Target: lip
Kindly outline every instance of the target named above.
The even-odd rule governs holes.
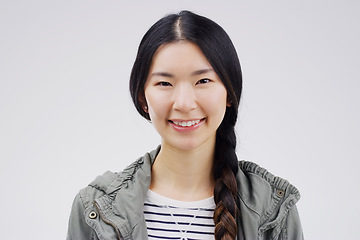
[[[205,119],[206,118],[201,118],[203,119],[195,119],[187,120],[173,119],[168,121],[173,128],[175,130],[179,132],[190,132],[195,130],[201,126],[204,123]],[[180,126],[175,124],[174,122],[187,122],[189,121],[199,121],[199,122],[191,126]]]

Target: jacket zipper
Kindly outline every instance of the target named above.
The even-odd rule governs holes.
[[[111,225],[115,230],[118,240],[123,240],[123,239],[117,227],[112,223],[105,219],[105,218],[99,208],[98,204],[94,201],[93,204],[97,210],[101,219],[107,224]]]

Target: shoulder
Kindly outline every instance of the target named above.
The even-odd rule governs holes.
[[[67,239],[95,239],[95,231],[98,235],[107,236],[113,234],[113,229],[106,225],[99,225],[96,212],[100,212],[104,215],[102,217],[108,220],[113,219],[116,214],[120,215],[120,213],[114,213],[112,208],[116,202],[117,196],[121,200],[127,200],[126,204],[122,201],[117,201],[121,203],[121,206],[117,206],[116,209],[120,209],[123,214],[127,215],[127,211],[132,212],[126,207],[137,201],[132,198],[138,198],[139,194],[136,194],[143,189],[140,186],[149,181],[150,177],[151,165],[160,148],[158,148],[153,151],[145,154],[120,172],[114,172],[108,171],[97,177],[86,187],[80,190],[76,196],[73,203],[70,216],[68,234]],[[124,218],[122,223],[127,226],[128,225],[127,220],[129,219]],[[116,221],[122,226],[118,220]],[[132,216],[135,214],[128,214]]]
[[[239,161],[239,170],[237,175],[238,187],[238,192],[240,200],[259,215],[261,215],[268,211],[268,209],[274,209],[281,205],[283,205],[289,209],[297,203],[300,198],[300,194],[297,188],[284,179],[274,175],[265,169],[255,163],[247,161]]]
[[[103,174],[96,177],[88,186],[81,190],[80,189],[79,195],[85,205],[93,200],[102,196],[103,195],[109,195],[110,198],[114,197],[119,189],[120,189],[125,185],[128,187],[129,184],[134,181],[145,177],[149,175],[151,170],[151,166],[154,160],[160,149],[160,146],[154,150],[145,154],[144,156],[140,157],[121,171],[118,172],[108,171]]]
[[[253,232],[257,232],[260,238],[267,236],[266,239],[303,239],[302,229],[296,205],[300,198],[300,194],[296,187],[291,184],[286,180],[280,177],[276,176],[254,163],[245,161],[240,161],[237,177],[239,203],[239,208],[244,226],[245,234],[251,235]]]

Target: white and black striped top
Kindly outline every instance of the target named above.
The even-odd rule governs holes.
[[[150,190],[148,192],[147,198],[144,204],[144,212],[148,233],[148,239],[153,240],[169,239],[186,240],[214,240],[214,227],[213,214],[215,207],[215,205],[213,197],[198,201],[192,202],[187,202],[179,201],[162,196]]]

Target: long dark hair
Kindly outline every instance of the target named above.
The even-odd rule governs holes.
[[[199,46],[203,53],[226,88],[229,106],[226,110],[225,117],[217,130],[214,161],[214,178],[216,182],[214,193],[214,198],[216,205],[214,213],[215,233],[215,239],[219,240],[228,239],[235,239],[238,231],[236,220],[238,216],[237,201],[237,187],[236,176],[238,169],[238,162],[235,150],[236,146],[236,137],[234,129],[237,118],[238,110],[242,87],[242,77],[240,63],[235,49],[229,37],[222,27],[213,21],[207,18],[188,11],[182,11],[178,14],[172,14],[165,17],[156,22],[145,34],[139,46],[137,56],[130,77],[130,92],[136,108],[141,115],[150,121],[148,113],[144,111],[145,98],[144,93],[144,86],[147,78],[153,55],[161,45],[178,41],[189,41]]]

